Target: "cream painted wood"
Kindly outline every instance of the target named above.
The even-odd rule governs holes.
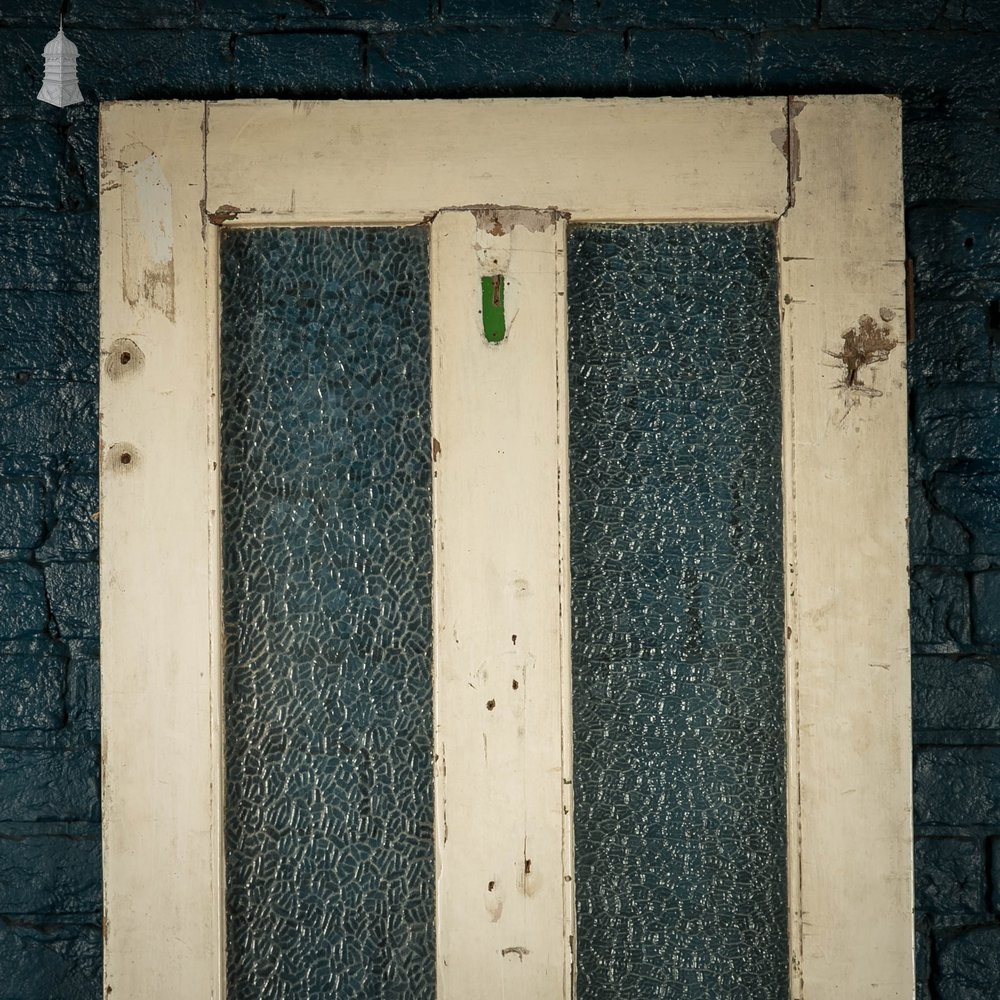
[[[202,104],[105,105],[101,115],[101,668],[104,920],[104,973],[106,996],[152,1000],[224,997],[221,822],[220,631],[216,389],[217,231],[202,224],[203,167],[199,139],[205,114]]]
[[[904,263],[900,107],[897,99],[864,96],[807,98],[793,103],[794,203],[779,223],[783,350],[784,472],[791,887],[790,916],[793,958],[792,997],[809,1000],[909,998],[913,993],[911,758],[907,551],[907,466]]]
[[[453,101],[229,102],[209,105],[207,207],[244,224],[418,222],[444,207],[486,204],[568,209],[574,221],[631,220],[767,220],[776,218],[786,206],[787,174],[781,149],[787,135],[784,98],[750,99],[479,100]]]
[[[431,224],[432,405],[434,530],[434,657],[438,1000],[571,1000],[573,916],[570,777],[570,703],[564,697],[570,675],[568,595],[562,573],[568,559],[567,508],[565,222],[552,211],[444,211]],[[490,344],[483,335],[481,277],[503,275],[506,339]]]
[[[777,220],[780,251],[788,662],[790,920],[793,998],[894,1000],[912,995],[909,699],[905,513],[906,453],[899,103],[887,97],[581,101],[132,103],[105,105],[101,121],[101,371],[102,675],[106,984],[117,995],[155,1000],[220,998],[224,995],[217,392],[218,224],[406,223],[452,205],[479,203],[556,206],[573,220]],[[441,879],[471,900],[470,932],[480,947],[532,947],[498,938],[518,917],[544,954],[508,953],[497,966],[481,967],[442,932],[442,954],[452,956],[444,983],[472,983],[500,973],[529,997],[528,970],[548,969],[566,997],[573,883],[564,881],[559,903],[549,873],[571,872],[571,786],[566,785],[559,829],[548,820],[552,841],[496,861],[507,892],[502,919],[483,926],[490,891],[476,868],[464,884],[437,829]],[[568,565],[555,554],[551,569],[562,587],[549,635],[527,622],[507,653],[533,651],[531,690],[557,676],[562,696],[556,719],[548,687],[521,739],[499,691],[489,719],[477,701],[465,743],[480,743],[467,755],[449,739],[439,705],[438,808],[448,807],[448,837],[469,836],[467,810],[459,821],[452,792],[462,768],[486,764],[480,737],[512,757],[541,731],[549,733],[546,779],[530,791],[541,816],[551,807],[550,766],[569,779],[569,677],[566,669]],[[511,229],[511,267],[525,267],[507,302],[513,337],[490,357],[515,349],[527,324],[510,304],[550,280],[552,337],[564,324],[559,220],[552,234]],[[470,309],[468,286],[459,281],[450,295],[435,283],[435,319]],[[458,637],[493,658],[492,632],[517,603],[511,594],[481,632]],[[469,418],[465,430],[440,427],[439,473],[478,426]],[[540,427],[555,456],[566,441],[564,397],[560,411]],[[531,241],[545,236],[535,275],[519,262]],[[565,533],[565,494],[543,500]],[[434,232],[468,223],[468,212],[444,212]],[[533,860],[526,896],[517,878],[517,858]],[[556,643],[559,663],[549,674],[539,665]],[[436,628],[451,612],[438,594]],[[554,924],[531,922],[544,905]],[[557,765],[550,734],[562,735]]]

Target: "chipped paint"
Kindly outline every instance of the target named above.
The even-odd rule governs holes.
[[[556,223],[568,215],[551,208],[541,209],[524,208],[520,206],[504,208],[498,206],[486,205],[461,208],[454,211],[467,211],[473,214],[475,221],[475,236],[473,246],[477,259],[480,277],[491,280],[491,289],[500,291],[501,304],[504,297],[503,285],[510,291],[508,278],[511,254],[511,237],[516,227],[531,233],[554,234]],[[514,315],[506,325],[508,335]],[[497,283],[500,278],[505,279],[498,290]]]
[[[504,895],[496,879],[488,881],[487,890],[484,899],[485,908],[491,923],[496,923],[500,921],[504,907]]]
[[[240,209],[233,205],[225,204],[220,206],[213,212],[208,213],[207,217],[209,222],[214,225],[219,226],[237,219],[240,213]]]
[[[873,397],[882,395],[881,391],[864,383],[860,377],[861,369],[886,360],[898,341],[892,337],[891,327],[887,323],[896,316],[893,310],[886,308],[880,312],[882,323],[866,313],[861,316],[857,324],[842,335],[844,346],[840,352],[826,352],[841,361],[845,370],[843,380],[838,384],[843,388],[852,390],[860,394]]]
[[[552,232],[558,219],[568,215],[553,208],[542,209],[518,206],[514,207],[503,207],[495,205],[467,206],[475,217],[477,229],[497,238],[511,233],[515,226],[520,226],[531,232]]]
[[[795,203],[795,184],[801,180],[801,151],[799,134],[794,120],[805,108],[807,102],[789,97],[787,111],[788,141],[787,150],[789,207],[793,207]]]
[[[175,312],[174,226],[170,187],[157,155],[140,143],[134,143],[123,151],[123,159],[117,162],[122,175],[120,188],[123,218],[134,222],[126,228],[128,235],[123,244],[122,263],[122,285],[124,298],[133,307],[141,302],[173,321]]]
[[[771,130],[770,135],[773,145],[782,153],[787,163],[788,153],[788,127],[786,123],[785,125],[777,127]]]
[[[527,233],[554,236],[557,224],[566,215],[553,209],[535,209],[518,206],[505,208],[493,205],[463,207],[454,211],[471,213],[475,223],[473,245],[480,277],[481,299],[479,310],[483,337],[487,344],[496,346],[508,339],[519,311],[519,295],[521,287],[517,279],[510,278],[512,248],[521,237],[513,236],[517,230]]]

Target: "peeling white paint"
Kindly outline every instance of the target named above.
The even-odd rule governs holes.
[[[174,229],[171,188],[158,156],[142,144],[136,143],[126,149],[120,162],[121,174],[120,191],[123,217],[132,223],[125,231],[123,250],[123,293],[129,304],[133,306],[142,301],[172,319],[175,307]]]
[[[503,207],[494,205],[468,206],[475,218],[477,229],[484,230],[494,237],[501,237],[512,232],[515,226],[521,226],[529,232],[539,232],[554,233],[557,220],[566,217],[566,213],[551,209],[540,209],[521,207]]]
[[[136,191],[138,232],[143,239],[148,260],[153,265],[165,265],[173,262],[173,228],[170,189],[162,167],[155,154],[151,154],[129,170]]]

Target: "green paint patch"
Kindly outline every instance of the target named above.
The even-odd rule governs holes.
[[[483,328],[485,339],[490,343],[500,343],[505,339],[506,329],[504,310],[504,289],[505,283],[503,275],[496,275],[482,277],[482,306]]]

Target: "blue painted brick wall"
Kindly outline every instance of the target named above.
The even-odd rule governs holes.
[[[525,95],[662,95],[872,91],[903,94],[908,246],[915,270],[916,340],[911,349],[911,514],[918,979],[923,1000],[993,1000],[1000,995],[1000,32],[997,0],[377,0],[64,0],[67,31],[78,45],[85,105],[62,111],[37,103],[42,48],[53,32],[58,4],[0,5],[0,482],[0,1000],[96,1000],[100,995],[96,517],[97,230],[96,107],[101,98],[164,98]]]

